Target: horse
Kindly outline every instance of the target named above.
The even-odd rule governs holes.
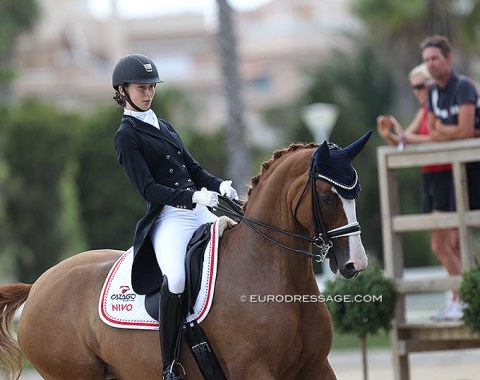
[[[331,318],[326,305],[322,303],[313,268],[313,259],[321,260],[327,256],[332,271],[347,278],[352,278],[367,267],[367,257],[359,235],[360,229],[355,214],[355,199],[346,199],[340,194],[346,187],[311,168],[319,158],[340,151],[354,157],[366,142],[360,139],[344,149],[328,144],[293,144],[274,152],[272,158],[264,163],[259,174],[252,178],[243,206],[243,214],[238,224],[224,233],[219,242],[219,256],[217,282],[212,308],[202,325],[228,379],[337,379],[328,359],[333,337]],[[98,302],[103,283],[110,269],[123,252],[115,250],[101,249],[75,254],[47,270],[32,284],[19,283],[0,287],[0,369],[5,379],[20,378],[24,356],[43,378],[48,380],[161,379],[163,369],[157,331],[116,329],[106,325],[99,319]],[[203,378],[191,353],[183,343],[180,358],[191,380]],[[16,339],[13,332],[13,316],[23,303],[24,307],[20,315]],[[312,253],[312,243],[320,248],[320,254]],[[326,152],[318,155],[321,148]],[[338,168],[334,159],[332,165]]]

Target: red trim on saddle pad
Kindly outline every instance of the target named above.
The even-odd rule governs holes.
[[[158,330],[159,326],[158,322],[149,316],[144,306],[145,296],[136,294],[132,289],[131,282],[131,269],[133,261],[133,249],[129,248],[115,263],[110,270],[107,276],[100,295],[99,304],[99,315],[103,322],[112,327],[127,329],[137,329]],[[204,262],[202,272],[201,288],[194,307],[194,313],[187,317],[187,321],[191,321],[195,320],[199,323],[207,316],[213,301],[217,271],[218,255],[218,221],[211,226],[211,239],[205,250]]]

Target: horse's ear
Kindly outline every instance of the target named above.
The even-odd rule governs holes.
[[[322,143],[323,144],[319,146],[314,154],[314,159],[317,164],[321,162],[323,163],[327,163],[329,159],[330,155],[330,150],[327,142],[326,140]]]
[[[353,160],[356,156],[363,148],[369,139],[372,133],[372,130],[368,132],[363,136],[359,139],[343,149],[345,153],[350,159],[351,160]]]

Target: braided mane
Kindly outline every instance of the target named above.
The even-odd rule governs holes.
[[[260,172],[252,178],[247,193],[247,197],[243,205],[243,210],[245,211],[248,200],[252,190],[258,183],[260,179],[264,174],[270,167],[274,161],[286,154],[295,151],[299,149],[307,149],[315,147],[318,147],[318,144],[311,142],[313,143],[292,143],[286,148],[280,149],[273,152],[272,157],[268,160],[262,163]]]

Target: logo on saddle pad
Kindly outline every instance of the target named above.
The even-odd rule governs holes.
[[[131,287],[127,286],[128,290],[123,289],[119,295],[119,293],[115,293],[111,295],[110,299],[112,300],[116,300],[125,302],[134,301],[137,295],[135,294],[137,293],[126,293],[130,288]]]
[[[124,294],[130,290],[131,288],[131,287],[126,285],[122,285],[121,287],[120,285],[120,290],[122,294]]]
[[[133,248],[129,248],[114,264],[108,274],[100,295],[99,306],[99,315],[103,322],[112,327],[127,329],[137,329],[158,330],[159,323],[149,315],[145,308],[145,295],[138,295],[131,290],[131,270],[133,262]],[[199,293],[194,303],[193,310],[186,319],[187,323],[195,320],[199,323],[208,315],[213,299],[217,272],[218,254],[218,241],[225,228],[222,217],[210,226],[210,239],[204,250],[203,263]]]

